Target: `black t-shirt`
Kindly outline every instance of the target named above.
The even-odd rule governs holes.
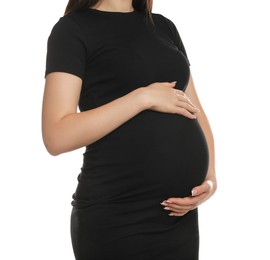
[[[186,64],[188,61],[185,49],[176,27],[172,21],[160,14],[153,13],[154,27],[142,12],[135,11],[126,13],[101,11],[87,8],[88,9],[65,16],[60,18],[53,28],[48,40],[48,47],[46,69],[45,75],[55,71],[71,73],[81,78],[83,83],[79,105],[80,110],[84,111],[104,104],[131,91],[135,88],[148,85],[148,84],[159,81],[178,81],[177,86],[183,89],[187,83],[188,71]],[[186,59],[183,59],[183,54]]]

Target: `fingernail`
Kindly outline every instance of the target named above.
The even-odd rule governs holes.
[[[194,115],[192,116],[194,120],[195,119],[198,118]]]
[[[196,196],[197,192],[197,190],[192,190],[192,192],[191,190],[192,196]]]
[[[171,201],[167,200],[164,202],[169,203],[173,203]]]
[[[167,215],[171,216],[175,216],[174,215],[173,213],[171,213]]]
[[[160,205],[166,206],[166,202],[163,202],[159,204],[162,204]]]
[[[170,210],[170,208],[169,207],[165,207],[162,209],[166,210]]]
[[[176,84],[178,82],[176,81],[172,81],[174,82],[170,82]]]

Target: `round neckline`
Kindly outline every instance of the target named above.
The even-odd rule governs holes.
[[[92,8],[88,8],[88,10],[94,12],[104,14],[120,15],[129,15],[134,14],[138,11],[135,9],[133,11],[127,12],[111,11],[106,11]]]

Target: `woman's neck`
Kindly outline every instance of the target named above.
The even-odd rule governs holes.
[[[103,11],[118,12],[132,12],[134,9],[132,5],[132,0],[101,0],[98,4],[92,7],[90,8],[92,8]]]

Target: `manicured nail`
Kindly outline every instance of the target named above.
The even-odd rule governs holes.
[[[164,202],[169,203],[173,203],[171,201],[167,200]]]
[[[162,204],[160,205],[166,206],[166,202],[163,202],[159,204]]]
[[[178,82],[176,81],[172,81],[174,82],[170,82],[176,84]]]
[[[192,118],[194,119],[198,118],[194,115],[192,115]]]
[[[197,194],[197,190],[193,190],[191,191],[192,195],[192,196],[196,196]]]
[[[170,208],[169,207],[165,207],[162,209],[166,210],[170,210]]]
[[[175,216],[174,215],[173,213],[171,213],[167,215],[171,216]]]

